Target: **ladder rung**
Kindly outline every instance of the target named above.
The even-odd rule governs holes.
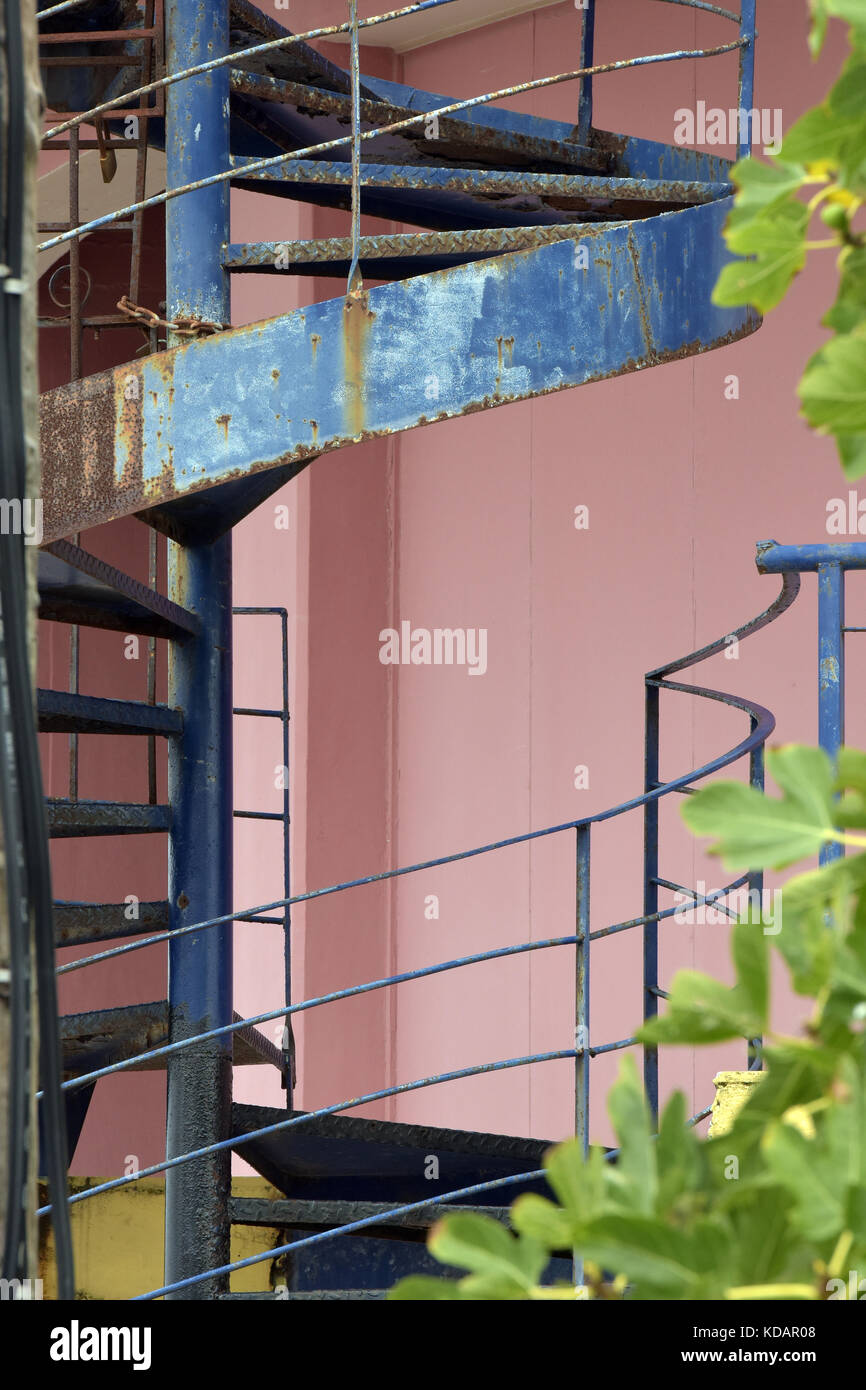
[[[171,818],[170,808],[166,805],[157,805],[49,798],[46,802],[50,838],[63,838],[164,832],[170,828]]]
[[[139,902],[136,906],[137,916],[131,921],[125,915],[131,909],[128,903],[95,904],[61,901],[55,901],[53,911],[56,947],[65,947],[91,944],[122,937],[165,931],[169,925],[169,905],[167,901]]]
[[[182,733],[183,721],[180,712],[163,705],[150,705],[143,702],[127,701],[87,696],[60,691],[41,689],[37,693],[37,708],[40,731],[115,734],[150,734],[166,736]]]

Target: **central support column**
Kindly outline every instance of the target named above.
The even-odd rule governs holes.
[[[169,892],[173,928],[221,916],[232,910],[232,775],[231,536],[209,544],[169,545],[169,591],[173,600],[201,617],[201,634],[184,644],[173,643],[170,653],[168,703],[183,712],[184,732],[169,748],[169,798],[173,816],[169,856]],[[228,186],[225,182],[166,203],[167,317],[226,323],[229,316],[228,280],[221,266],[221,244],[228,239]],[[229,1261],[230,1151],[225,1150],[166,1172],[166,1283],[173,1283]],[[225,1140],[230,1134],[232,1046],[230,1037],[186,1050],[168,1060],[167,1157],[172,1157]],[[166,123],[167,185],[170,190],[228,168],[229,72],[225,66],[167,89]],[[232,1022],[232,923],[175,939],[169,946],[170,1035],[172,1042]],[[172,73],[228,52],[228,6],[225,0],[169,0],[166,9],[167,69]],[[196,1299],[215,1297],[228,1287],[224,1276],[196,1284],[171,1296]]]

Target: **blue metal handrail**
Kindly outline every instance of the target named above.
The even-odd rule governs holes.
[[[751,108],[754,74],[755,0],[744,0],[738,39],[708,48],[677,50],[661,54],[645,55],[598,65],[591,63],[594,28],[594,8],[587,9],[581,44],[581,67],[434,108],[383,126],[360,132],[359,86],[354,86],[352,128],[347,134],[287,153],[256,160],[166,190],[89,221],[40,243],[36,250],[45,251],[148,208],[240,176],[246,177],[349,144],[357,151],[361,142],[426,123],[432,117],[445,116],[580,78],[581,90],[578,129],[588,134],[592,124],[592,78],[597,75],[661,63],[718,56],[731,51],[740,51],[739,104],[745,115],[740,132],[740,156],[747,154],[751,146]],[[157,80],[75,116],[45,132],[49,139],[109,111],[111,107],[246,57],[303,40],[342,33],[354,34],[360,28],[448,3],[454,0],[430,0],[366,20],[351,19],[345,24],[310,31],[228,54]],[[353,184],[360,172],[360,156],[353,157]],[[705,9],[697,0],[665,0]],[[738,20],[732,13],[716,10],[724,18]]]
[[[590,828],[632,810],[657,806],[661,797],[690,786],[747,754],[753,757],[773,731],[775,722],[771,712],[741,697],[664,680],[667,672],[678,672],[724,650],[733,637],[740,641],[776,620],[793,602],[799,589],[799,576],[786,573],[779,596],[761,615],[694,653],[647,674],[647,685],[656,695],[663,688],[724,702],[750,715],[750,736],[704,765],[667,782],[649,787],[643,794],[588,817],[510,838],[490,845],[290,897],[288,905],[468,858],[564,831],[577,832],[577,929],[573,936],[528,943],[466,957],[356,986],[227,1025],[71,1079],[64,1087],[71,1090],[156,1057],[165,1056],[206,1039],[233,1033],[241,1028],[431,974],[526,951],[575,944],[578,948],[576,1023],[583,1042],[575,1048],[490,1063],[460,1071],[459,1077],[571,1056],[576,1062],[576,1131],[588,1144],[589,1057],[635,1044],[633,1038],[592,1046],[589,1041],[588,955],[591,940],[639,926],[651,931],[678,909],[657,909],[595,932],[590,932],[588,882]],[[441,1073],[294,1118],[303,1122],[379,1099],[455,1079],[458,1073]],[[193,1160],[214,1149],[210,1148],[181,1155],[73,1196],[73,1203]],[[246,918],[279,905],[274,903],[128,943],[134,949],[187,932]],[[658,981],[645,979],[645,1017],[655,1011],[658,995],[647,996]],[[695,902],[712,902],[743,883],[740,879],[711,895],[694,894]],[[77,967],[126,952],[125,946],[72,963]],[[222,1147],[238,1147],[252,1135],[224,1141]],[[284,1121],[262,1133],[284,1128],[295,1121]],[[645,864],[645,890],[649,875]]]

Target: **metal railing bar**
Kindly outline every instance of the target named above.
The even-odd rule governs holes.
[[[115,108],[123,102],[167,87],[242,59],[248,59],[312,39],[325,38],[351,31],[349,22],[311,30],[298,34],[287,34],[277,39],[219,56],[213,59],[155,80],[80,113],[46,132],[43,138],[51,138],[82,123],[91,123],[94,117]],[[370,27],[456,2],[454,0],[421,0],[417,3],[359,21],[359,27]]]
[[[193,1045],[227,1035],[327,1004],[369,993],[413,980],[425,978],[465,966],[561,946],[579,944],[577,934],[499,948],[382,978],[281,1007],[277,1009],[238,1020],[226,1025],[176,1041],[62,1082],[62,1090],[71,1091],[94,1082],[102,1077],[133,1068],[156,1058],[169,1056]]]
[[[436,1085],[549,1061],[571,1060],[577,1055],[574,1047],[502,1060],[438,1074],[374,1091],[315,1111],[289,1117],[285,1120],[167,1159],[131,1174],[127,1174],[69,1196],[67,1204],[75,1204],[101,1194],[221,1151],[240,1148],[250,1141],[395,1096],[407,1094]],[[43,1216],[52,1210],[49,1204],[38,1209],[35,1215]]]
[[[460,101],[429,111],[424,111],[388,125],[360,133],[359,140],[369,140],[426,122],[432,117],[445,115],[563,83],[582,77],[667,62],[714,56],[743,47],[743,40],[737,40],[713,49],[680,51],[639,57],[562,73]],[[250,178],[259,171],[346,145],[354,138],[350,133],[325,142],[252,162],[241,169],[234,167],[187,184],[155,194],[149,198],[104,215],[38,245],[37,251],[44,251],[100,228],[138,210],[163,204],[177,197],[232,179]],[[54,128],[59,131],[67,126]]]
[[[59,968],[58,973],[71,971],[187,934],[247,918],[284,907],[315,900],[339,892],[458,862],[607,820],[645,806],[682,786],[701,779],[728,766],[765,743],[775,728],[775,719],[769,710],[743,698],[681,684],[659,682],[659,687],[719,700],[750,715],[755,724],[748,736],[728,752],[720,755],[698,769],[593,816],[541,829],[458,853],[379,873],[251,907],[247,909],[153,935],[67,964]],[[697,653],[658,670],[681,670],[725,648],[730,638],[749,635],[770,623],[793,602],[799,590],[799,576],[785,574],[778,600],[756,619]]]

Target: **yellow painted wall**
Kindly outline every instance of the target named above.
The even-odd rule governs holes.
[[[76,1273],[76,1298],[124,1301],[163,1284],[165,1180],[151,1177],[70,1206]],[[231,1259],[238,1260],[275,1247],[284,1240],[278,1228],[233,1226],[231,1240]],[[272,1261],[264,1261],[232,1275],[231,1288],[233,1292],[270,1290]],[[43,1223],[39,1276],[44,1280],[44,1298],[56,1299],[54,1245],[49,1222]],[[261,1178],[235,1177],[232,1181],[233,1196],[279,1199],[282,1194]],[[71,1194],[97,1186],[108,1179],[70,1177]]]

